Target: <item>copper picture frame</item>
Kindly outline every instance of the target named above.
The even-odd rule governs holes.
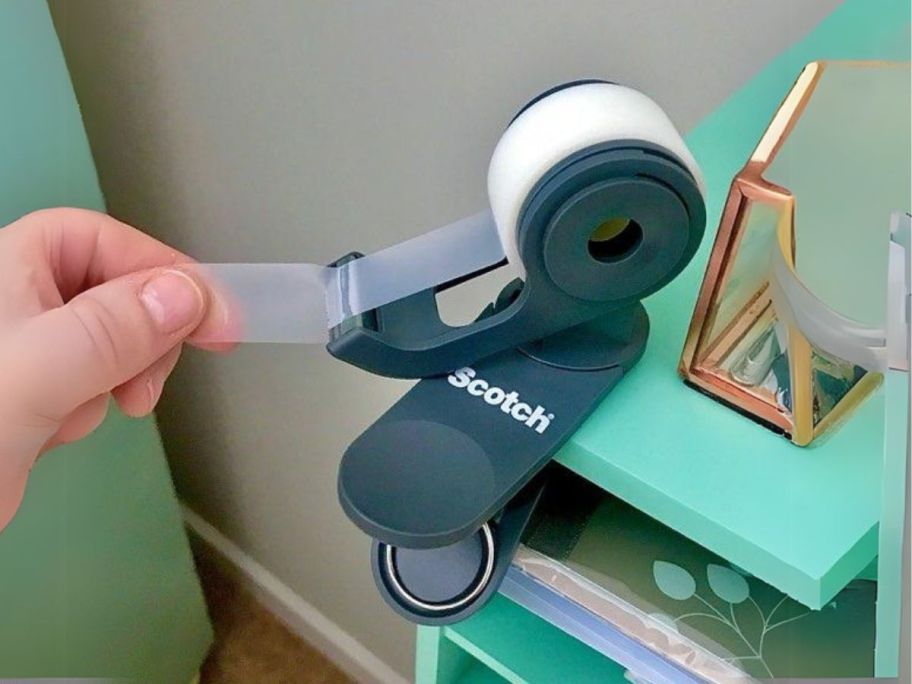
[[[794,270],[796,257],[795,215],[796,197],[789,189],[770,181],[768,171],[809,104],[822,78],[829,70],[908,69],[910,65],[884,62],[812,62],[802,70],[744,167],[733,179],[690,324],[679,365],[679,374],[692,386],[801,445],[805,446],[843,421],[880,384],[881,374],[829,356],[809,343],[800,329],[777,318],[768,283],[764,278],[766,264],[751,264],[744,247],[751,241],[754,255],[780,248],[785,263]],[[774,348],[787,360],[787,379],[782,383],[786,390],[780,393],[759,382],[745,382],[742,376],[754,372],[752,354],[762,347],[766,358],[757,365],[762,376]],[[836,401],[829,400],[824,412],[814,385],[822,358],[846,378]],[[773,326],[784,333],[773,337]]]

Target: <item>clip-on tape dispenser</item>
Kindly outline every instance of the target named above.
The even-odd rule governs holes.
[[[319,292],[296,319],[322,312],[313,330],[322,333],[330,320],[328,351],[338,358],[382,376],[423,378],[350,446],[342,458],[338,479],[338,496],[348,517],[374,540],[371,559],[375,581],[386,601],[405,618],[424,624],[446,624],[466,618],[492,596],[506,572],[544,484],[536,476],[592,410],[643,354],[649,321],[640,300],[670,282],[690,260],[703,237],[705,214],[700,171],[673,124],[653,101],[635,90],[603,81],[580,81],[550,90],[526,105],[509,124],[494,152],[487,177],[491,211],[366,257],[351,254],[330,267],[299,265],[288,279]],[[444,323],[438,314],[436,293],[503,263],[504,257],[520,275],[472,323],[455,328]],[[275,309],[274,290],[264,286],[261,297],[230,267],[213,273],[235,283],[256,325],[264,329],[278,325],[264,319],[263,309]],[[304,339],[308,332],[297,330],[287,337]]]

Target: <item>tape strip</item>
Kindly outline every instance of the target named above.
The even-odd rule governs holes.
[[[786,262],[779,245],[774,245],[770,254],[769,289],[777,317],[785,323],[798,329],[815,346],[838,357],[868,370],[883,371],[886,366],[886,334],[884,329],[866,326],[842,315],[825,304],[805,286]]]
[[[778,244],[771,249],[769,277],[770,293],[777,315],[782,321],[799,329],[809,341],[821,349],[867,370],[882,372],[887,369],[909,370],[909,322],[910,260],[907,246],[912,240],[912,216],[902,212],[894,212],[891,216],[891,237],[887,279],[887,319],[884,328],[868,326],[848,318],[829,307],[807,288],[787,263]]]
[[[302,263],[288,264],[198,264],[194,266],[227,306],[227,321],[221,332],[206,338],[213,342],[324,343],[328,340],[328,330],[348,318],[485,269],[503,260],[505,254],[491,212],[487,210],[338,267]]]
[[[327,289],[334,279],[333,269],[315,264],[247,264],[197,264],[196,268],[221,300],[227,313],[227,323],[218,331],[206,336],[206,342],[221,342],[323,343],[328,340]]]

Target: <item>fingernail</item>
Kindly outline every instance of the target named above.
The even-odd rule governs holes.
[[[162,331],[168,333],[177,331],[200,319],[203,306],[203,296],[195,282],[187,275],[178,271],[166,271],[145,284],[140,294],[140,299],[151,317]]]

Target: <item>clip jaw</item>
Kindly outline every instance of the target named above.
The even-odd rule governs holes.
[[[535,478],[567,439],[644,352],[649,322],[640,303],[605,319],[597,319],[520,349],[503,351],[450,374],[422,380],[353,443],[342,458],[338,482],[339,498],[347,516],[376,541],[371,555],[375,579],[386,600],[400,613],[421,624],[443,624],[460,620],[478,608],[494,593],[509,565],[538,496],[541,483]],[[516,285],[506,288],[500,299],[508,301]]]
[[[406,619],[428,625],[450,624],[466,618],[487,602],[498,589],[509,567],[517,547],[547,484],[546,474],[542,474],[527,485],[494,520],[484,523],[476,533],[448,546],[424,550],[399,548],[374,540],[372,547],[372,568],[375,582],[387,604]]]

